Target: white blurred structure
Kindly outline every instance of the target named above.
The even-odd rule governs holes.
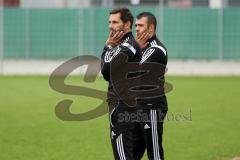
[[[42,0],[38,1],[34,0],[21,0],[20,2],[20,6],[26,8],[55,8],[58,4],[59,6],[59,2],[61,1],[57,0]]]
[[[205,61],[185,60],[187,61],[181,60],[171,60],[168,62],[167,69],[167,75],[186,75],[193,76],[191,75],[200,76],[239,76],[240,74],[240,62],[238,61]],[[58,67],[67,60],[59,60],[55,61],[51,60],[5,60],[3,63],[2,73],[0,71],[0,75],[49,75]],[[87,64],[74,70],[73,74],[84,74],[87,68]]]
[[[140,4],[140,0],[131,0],[131,2],[130,0],[131,4],[135,5],[139,5]]]
[[[67,8],[65,7],[72,8],[84,8],[98,6],[107,7],[111,7],[121,5],[148,5],[152,6],[157,5],[162,3],[161,1],[165,2],[162,4],[172,7],[180,8],[199,7],[222,8],[222,7],[231,6],[240,6],[240,1],[238,0],[150,0],[152,1],[146,0],[126,0],[122,1],[118,0],[15,0],[20,2],[20,7],[27,8]],[[0,2],[7,1],[11,1],[9,0],[0,0]]]
[[[212,8],[222,8],[226,6],[227,4],[227,0],[209,0],[209,7]]]
[[[86,7],[91,7],[91,1],[87,0],[21,0],[20,6],[24,8],[62,8],[69,7],[73,8]]]

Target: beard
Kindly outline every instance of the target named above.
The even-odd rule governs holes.
[[[112,32],[113,36],[116,32],[121,31],[125,31],[122,29],[110,29],[110,32]]]
[[[149,31],[150,30],[146,29],[140,32],[137,32],[136,34],[138,38],[140,36],[144,33],[149,33]]]

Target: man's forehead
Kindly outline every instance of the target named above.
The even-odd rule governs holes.
[[[111,19],[119,20],[120,18],[120,13],[115,13],[117,14],[110,14],[109,19],[110,19],[113,20]]]
[[[140,19],[136,19],[136,23],[139,23],[140,24],[141,22],[141,24],[146,23],[147,23],[147,17],[141,17]]]
[[[142,22],[146,23],[147,21],[147,17],[142,17],[138,19],[136,19],[136,22]]]

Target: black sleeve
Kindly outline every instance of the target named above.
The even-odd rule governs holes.
[[[135,56],[138,51],[138,48],[137,50],[136,46],[131,45],[130,42],[126,42],[120,45],[121,49],[120,55],[121,54],[126,54],[128,58],[128,61],[134,61],[134,58]]]
[[[108,81],[110,80],[110,64],[116,55],[123,54],[127,55],[128,59],[128,61],[133,61],[135,55],[137,51],[136,48],[129,44],[129,43],[126,42],[122,44],[114,48],[113,48],[106,46],[104,48],[101,58],[101,72],[105,80]],[[115,64],[115,67],[120,67],[123,65],[119,63],[116,64],[120,66],[116,66]]]
[[[101,57],[101,72],[105,80],[108,81],[110,80],[110,61],[109,63],[108,59],[112,50],[112,47],[110,46],[104,46],[104,47]]]

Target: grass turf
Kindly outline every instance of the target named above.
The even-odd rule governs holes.
[[[77,160],[113,160],[109,136],[109,124],[107,115],[85,122],[70,122],[62,121],[55,116],[54,111],[56,103],[64,99],[73,99],[74,101],[71,111],[76,113],[83,112],[95,107],[100,101],[95,99],[78,96],[64,95],[56,92],[51,89],[48,84],[48,77],[42,76],[0,76],[0,97],[0,159],[7,160]],[[240,145],[239,141],[240,137],[240,77],[168,77],[167,81],[173,84],[174,88],[168,95],[169,109],[168,116],[164,125],[164,140],[165,156],[167,160],[227,160],[236,155],[240,155]],[[77,77],[72,77],[67,80],[68,83],[76,85],[83,85],[102,90],[106,90],[107,86],[106,82],[100,77],[94,84],[83,83],[81,78]],[[189,118],[191,111],[191,120]]]

